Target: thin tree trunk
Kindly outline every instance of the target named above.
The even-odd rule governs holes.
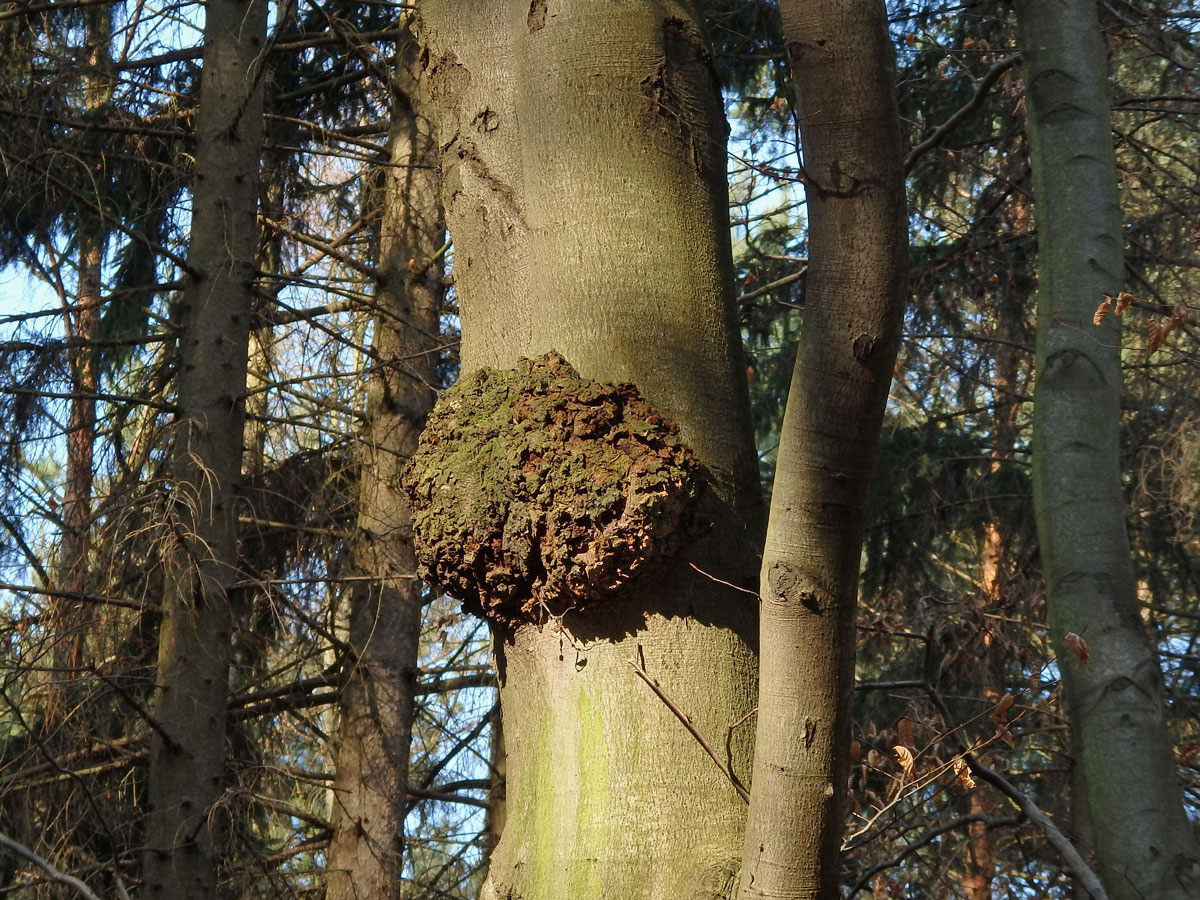
[[[1063,680],[1066,705],[1076,737],[1095,850],[1106,889],[1113,900],[1182,900],[1200,895],[1200,854],[1186,816],[1164,722],[1162,675],[1139,616],[1119,468],[1120,391],[1119,324],[1113,315],[1096,328],[1091,320],[1104,295],[1116,295],[1123,283],[1123,240],[1110,126],[1106,48],[1093,0],[1020,0],[1016,7],[1027,69],[1027,111],[1039,244],[1039,285],[1034,437],[1034,499],[1052,635]],[[1087,664],[1072,653],[1065,639],[1072,632],[1091,646]]]
[[[340,730],[333,797],[335,831],[330,845],[326,894],[327,900],[380,900],[402,896],[403,832],[422,606],[407,499],[399,483],[434,398],[443,268],[438,255],[445,233],[438,193],[437,148],[415,73],[416,49],[413,40],[402,41],[395,72],[390,164],[384,174],[377,307],[373,333],[373,370],[368,390],[367,422],[362,438],[358,530],[353,549],[355,575],[373,579],[358,583],[351,598],[348,641],[353,653],[340,705]]]
[[[730,897],[736,876],[746,806],[702,749],[629,665],[640,660],[712,744],[723,746],[727,729],[753,706],[756,674],[753,600],[686,567],[687,560],[725,581],[744,584],[752,579],[759,507],[744,377],[732,300],[722,107],[696,12],[689,3],[625,4],[504,0],[466,4],[442,1],[422,4],[427,83],[439,114],[447,214],[455,244],[455,279],[462,315],[464,369],[513,367],[519,358],[558,350],[586,378],[631,382],[670,419],[709,471],[711,528],[664,577],[647,579],[634,596],[601,609],[570,612],[558,623],[496,631],[507,767],[506,819],[482,894],[489,899]],[[750,736],[742,728],[733,739],[733,770],[745,776]]]
[[[147,896],[175,900],[208,900],[216,895],[224,816],[216,806],[221,796],[224,770],[233,583],[238,580],[235,499],[241,464],[248,339],[256,274],[258,171],[262,142],[262,108],[259,57],[265,43],[266,3],[261,0],[209,0],[206,11],[202,97],[198,114],[189,265],[197,273],[184,288],[173,471],[173,501],[163,555],[166,579],[153,710],[161,730],[153,733],[148,778],[149,812],[146,823],[144,869]]]
[[[867,490],[893,368],[906,289],[907,237],[901,147],[885,8],[881,0],[796,0],[781,3],[785,39],[797,88],[810,239],[803,332],[784,419],[761,576],[761,682],[750,818],[746,834],[740,898],[835,898],[848,771],[849,705],[854,679],[855,617]]]
[[[92,344],[98,333],[102,303],[101,288],[105,235],[96,212],[86,210],[77,217],[78,269],[76,301],[70,324],[70,336],[78,342],[70,354],[71,399],[66,437],[67,453],[63,505],[63,534],[60,547],[58,590],[81,593],[86,592],[91,525],[94,445],[96,437],[96,395],[99,385],[99,353]],[[86,639],[92,624],[92,607],[83,601],[60,598],[53,599],[52,617],[55,640],[54,662],[60,678],[68,682],[74,679],[83,663]],[[111,86],[108,68],[110,56],[111,12],[108,8],[89,10],[86,14],[86,69],[84,78],[85,108],[90,112],[103,107]],[[70,702],[65,695],[52,702]]]
[[[71,351],[71,399],[66,437],[67,453],[63,505],[63,532],[60,549],[58,590],[83,594],[86,590],[90,541],[90,519],[92,506],[93,458],[96,433],[96,403],[94,396],[98,388],[98,368],[97,352],[90,342],[95,339],[100,320],[102,251],[104,239],[94,229],[83,226],[77,235],[80,246],[78,288],[71,336],[82,343]],[[71,681],[84,661],[84,649],[91,622],[90,605],[81,601],[60,597],[54,599],[52,616],[55,636],[54,662],[60,678]]]

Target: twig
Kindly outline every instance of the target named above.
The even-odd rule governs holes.
[[[1058,851],[1066,865],[1094,900],[1108,900],[1107,894],[1099,878],[1071,841],[1026,794],[999,774],[978,762],[964,742],[962,756],[970,765],[973,773],[1010,798],[1027,818],[1041,828],[1048,842]],[[947,705],[932,685],[925,682],[922,686],[948,723],[954,718]]]
[[[71,887],[87,900],[102,900],[82,880],[58,870],[52,864],[32,850],[0,833],[0,845],[12,852],[26,859],[43,870],[51,881]]]
[[[638,675],[687,729],[730,782],[738,794],[747,804],[750,800],[750,795],[731,768],[721,761],[716,752],[696,727],[689,716],[677,706],[654,679],[634,660],[630,658],[629,663]]]
[[[905,858],[930,843],[941,835],[973,823],[982,822],[989,831],[994,828],[1018,825],[1022,819],[1018,817],[993,818],[983,814],[970,814],[936,827],[932,828],[915,841],[907,845],[898,853],[890,859],[875,865],[862,874],[848,893],[848,897],[852,897],[869,884],[872,878],[880,872],[899,865]]]
[[[808,265],[799,270],[737,297],[736,302],[741,305],[779,288],[795,282],[804,277],[808,270]]]
[[[107,686],[130,706],[162,739],[166,747],[174,753],[184,753],[184,749],[164,727],[138,699],[133,696],[114,680],[93,666],[90,670],[91,674],[104,682]]]
[[[940,144],[952,130],[982,105],[990,88],[1004,72],[1016,65],[1022,58],[1022,54],[1018,52],[1002,59],[993,64],[977,83],[972,98],[941,125],[927,138],[912,148],[906,156],[904,162],[904,170],[907,175],[920,157]]]
[[[703,576],[717,583],[727,586],[743,593],[749,594],[757,599],[760,599],[758,592],[744,588],[725,580],[719,578],[701,569],[693,563],[689,563],[690,567]]]
[[[755,706],[728,727],[726,735],[725,747],[726,753],[726,766],[728,771],[732,774],[733,770],[732,737],[736,729],[758,713],[758,707]]]

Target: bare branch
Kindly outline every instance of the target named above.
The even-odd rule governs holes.
[[[920,157],[937,146],[964,120],[982,105],[990,89],[1000,76],[1018,63],[1023,56],[1018,52],[1002,59],[993,64],[976,84],[975,91],[971,99],[940,126],[936,128],[930,136],[912,148],[905,157],[904,170],[907,175]]]
[[[71,887],[79,894],[87,900],[102,900],[82,880],[58,870],[48,861],[27,847],[0,833],[0,845],[12,852],[24,858],[44,871],[51,881]]]

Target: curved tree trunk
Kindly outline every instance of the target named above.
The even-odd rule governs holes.
[[[363,433],[357,533],[353,549],[355,576],[370,580],[357,581],[351,600],[348,641],[354,653],[341,699],[333,817],[335,831],[329,850],[326,896],[329,900],[380,900],[402,896],[403,831],[423,593],[416,579],[408,503],[399,482],[434,398],[436,374],[442,267],[437,255],[444,236],[436,164],[436,146],[417,83],[415,45],[404,40],[395,75],[390,165],[384,174],[378,289],[366,426]]]
[[[202,97],[197,117],[189,267],[195,272],[183,292],[184,321],[180,342],[172,508],[164,553],[165,583],[153,712],[161,729],[153,733],[147,786],[150,809],[146,821],[145,896],[173,900],[208,900],[216,895],[223,815],[215,806],[223,788],[232,617],[231,594],[238,579],[235,497],[242,462],[243,416],[249,332],[256,275],[258,168],[262,144],[262,91],[258,71],[266,30],[265,0],[209,0],[206,16]]]
[[[710,474],[712,530],[663,576],[647,580],[635,597],[565,616],[561,623],[497,633],[507,771],[506,819],[482,896],[495,899],[730,897],[736,876],[746,806],[709,758],[629,665],[638,659],[716,747],[723,745],[727,728],[753,707],[756,670],[753,600],[686,567],[687,560],[729,582],[752,580],[760,504],[732,296],[722,107],[695,10],[686,2],[609,6],[588,1],[498,0],[468,4],[442,1],[422,4],[427,80],[439,117],[446,212],[455,244],[455,278],[462,315],[464,369],[513,366],[519,358],[557,350],[586,378],[633,382],[680,430]],[[750,737],[742,728],[733,741],[733,770],[746,775]]]
[[[1200,854],[1186,817],[1164,723],[1162,675],[1139,616],[1119,468],[1120,371],[1118,319],[1111,315],[1097,328],[1091,320],[1104,295],[1116,295],[1123,283],[1123,240],[1110,127],[1106,49],[1093,0],[1021,0],[1016,6],[1027,63],[1027,109],[1039,244],[1039,285],[1034,437],[1034,498],[1051,627],[1077,747],[1099,871],[1112,900],[1182,900],[1200,895]],[[1071,653],[1065,637],[1079,634],[1091,648],[1088,664]]]
[[[900,136],[884,4],[879,0],[795,0],[781,3],[785,38],[798,95],[810,238],[803,333],[784,419],[761,576],[761,681],[750,817],[746,835],[740,898],[835,898],[850,741],[850,700],[854,683],[855,618],[867,491],[898,343],[906,287],[907,231]]]

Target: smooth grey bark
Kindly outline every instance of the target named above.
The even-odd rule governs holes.
[[[341,697],[332,820],[335,828],[329,851],[326,894],[328,900],[380,900],[402,896],[403,832],[422,606],[407,499],[399,483],[434,398],[443,270],[438,254],[445,235],[438,192],[437,147],[417,80],[415,43],[403,40],[394,78],[389,164],[383,174],[379,271],[366,422],[362,437],[357,533],[353,547],[355,575],[372,580],[358,582],[351,598],[348,641],[353,653]]]
[[[145,829],[144,896],[174,900],[207,900],[217,895],[217,861],[222,852],[222,811],[216,808],[223,789],[232,616],[231,595],[238,580],[235,496],[241,468],[248,340],[256,275],[258,174],[263,132],[260,63],[266,32],[266,0],[210,0],[206,8],[202,95],[196,123],[196,155],[188,265],[195,273],[183,291],[171,509],[162,548],[166,582],[152,713],[161,728],[152,734],[147,788],[149,807]]]
[[[740,898],[836,898],[850,742],[850,701],[854,682],[855,618],[867,491],[894,364],[907,285],[907,229],[901,147],[885,7],[882,0],[786,0],[779,5],[797,95],[809,223],[809,263],[802,335],[784,418],[761,574],[761,680],[750,816],[746,834]]]
[[[1115,315],[1094,327],[1092,317],[1105,294],[1116,295],[1123,283],[1123,237],[1110,125],[1106,48],[1094,0],[1020,0],[1017,5],[1020,34],[1026,58],[1026,104],[1038,232],[1039,277],[1034,439],[1034,501],[1050,622],[1081,770],[1099,873],[1112,900],[1180,900],[1200,896],[1200,853],[1186,816],[1164,722],[1162,674],[1139,615],[1119,467],[1120,329]],[[1085,665],[1066,647],[1065,636],[1074,631],[1090,645],[1090,661]]]
[[[561,620],[496,632],[507,771],[506,819],[482,895],[488,898],[655,898],[730,897],[734,891],[745,813],[743,800],[664,705],[637,677],[629,662],[639,661],[715,746],[723,745],[727,729],[753,706],[756,676],[754,599],[688,568],[688,561],[729,583],[752,584],[759,516],[758,490],[732,289],[725,177],[725,123],[698,16],[690,3],[624,4],[498,0],[466,4],[442,0],[421,5],[427,83],[438,113],[447,218],[455,246],[455,282],[462,313],[464,371],[486,365],[510,369],[519,358],[557,350],[586,378],[632,382],[671,420],[708,470],[710,531],[664,574],[603,609],[569,613]],[[741,728],[733,739],[733,769],[745,777],[751,736]]]

